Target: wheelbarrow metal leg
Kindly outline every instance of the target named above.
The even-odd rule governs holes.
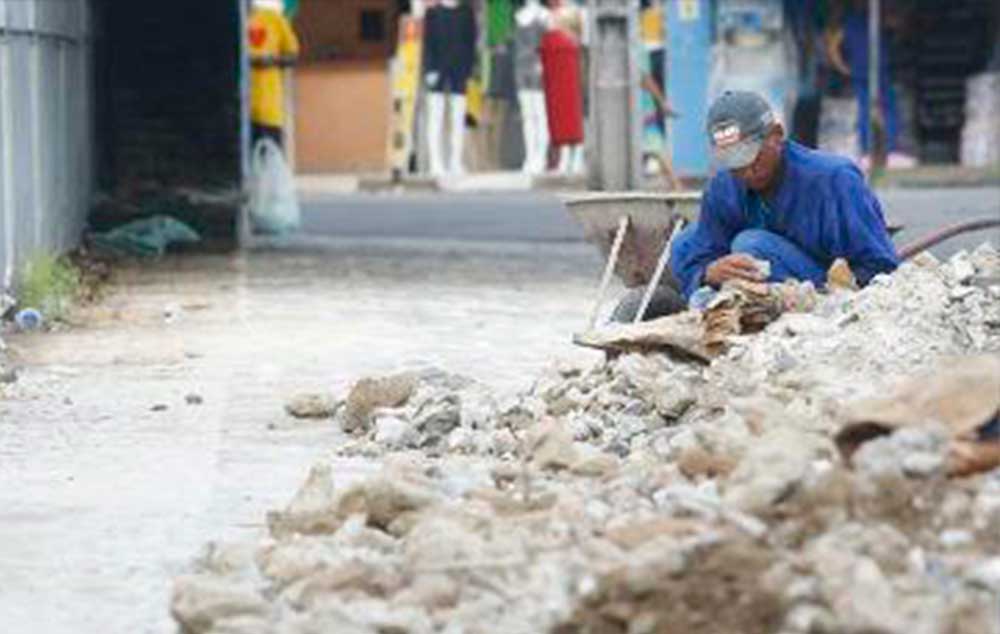
[[[662,250],[653,276],[650,280],[638,310],[634,318],[633,323],[640,323],[643,319],[655,292],[659,284],[670,258],[673,242],[680,231],[684,223],[683,219],[678,217],[674,224],[672,231]]]
[[[623,241],[629,225],[629,216],[624,216],[620,218],[617,230],[601,281],[595,304],[592,311],[588,326],[590,330],[595,327],[599,314],[600,308],[618,260]]]

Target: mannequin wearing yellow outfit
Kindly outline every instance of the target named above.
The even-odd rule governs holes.
[[[293,64],[299,53],[299,42],[288,20],[283,14],[283,0],[254,0],[248,26],[248,43],[251,65],[251,105],[250,112],[253,142],[267,136],[282,146],[283,138],[282,130],[285,122],[285,102],[282,69]]]

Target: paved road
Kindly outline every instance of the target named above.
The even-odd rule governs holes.
[[[943,226],[978,218],[1000,218],[1000,188],[994,187],[974,188],[898,189],[879,192],[888,215],[906,226],[897,239],[898,244],[905,245]],[[1000,249],[1000,228],[960,236],[946,242],[933,250],[938,257],[947,257],[959,249],[972,249],[988,239]]]
[[[305,201],[304,231],[309,234],[357,238],[362,237],[424,238],[487,241],[580,241],[583,234],[569,217],[556,195],[540,193],[494,193],[490,194],[354,194],[318,196]]]
[[[442,194],[360,194],[317,196],[305,201],[305,229],[307,234],[356,238],[380,237],[493,241],[580,241],[583,234],[569,217],[556,196],[544,193]],[[1000,217],[1000,188],[995,187],[973,188],[901,189],[886,190],[879,193],[889,216],[907,226],[899,237],[899,243],[904,244],[951,223],[981,217]],[[1000,229],[955,239],[935,249],[937,256],[946,257],[958,249],[974,247],[988,238],[1000,247]]]

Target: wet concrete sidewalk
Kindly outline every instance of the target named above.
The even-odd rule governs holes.
[[[5,633],[107,633],[174,632],[167,610],[170,582],[207,541],[261,535],[265,511],[285,504],[317,457],[326,456],[343,439],[330,423],[295,423],[281,411],[285,397],[296,391],[343,389],[364,374],[431,365],[473,376],[501,390],[516,390],[555,358],[596,359],[594,354],[571,346],[569,337],[584,322],[601,264],[593,249],[583,244],[520,244],[329,240],[232,256],[171,258],[157,264],[121,269],[110,298],[82,314],[80,324],[64,332],[15,337],[11,343],[22,369],[20,381],[0,395],[0,618]],[[341,461],[337,478],[354,477],[371,469],[371,464]]]

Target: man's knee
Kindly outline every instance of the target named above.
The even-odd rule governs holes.
[[[765,230],[759,229],[747,229],[736,235],[731,244],[731,253],[741,253],[759,257],[763,256],[769,253],[774,242],[775,235]]]
[[[670,261],[676,263],[690,250],[692,240],[697,229],[697,223],[693,222],[681,230],[676,236],[671,247]]]

